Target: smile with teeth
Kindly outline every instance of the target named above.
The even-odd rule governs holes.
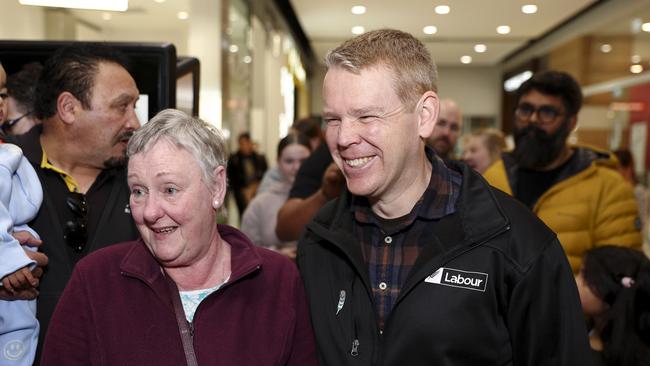
[[[348,166],[355,167],[359,167],[364,165],[371,160],[372,160],[373,157],[371,156],[367,156],[369,157],[365,157],[348,160],[345,160],[345,162]]]
[[[174,231],[175,231],[176,227],[166,227],[162,228],[158,228],[152,229],[155,233],[161,233],[163,234],[170,233]]]

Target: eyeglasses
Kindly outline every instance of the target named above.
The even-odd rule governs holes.
[[[29,116],[32,112],[28,112],[14,119],[8,120],[1,126],[0,126],[2,130],[6,133],[8,133],[10,129],[22,119],[25,117]]]
[[[554,121],[558,117],[564,115],[557,107],[550,105],[542,105],[538,107],[528,103],[520,103],[515,110],[515,116],[522,120],[527,121],[531,118],[534,113],[537,113],[538,120],[542,123],[548,124]]]
[[[71,192],[69,197],[66,198],[66,204],[75,216],[73,220],[69,220],[65,223],[64,234],[64,239],[67,245],[73,249],[75,253],[81,253],[84,249],[86,245],[88,237],[87,228],[87,207],[85,197],[82,193]]]

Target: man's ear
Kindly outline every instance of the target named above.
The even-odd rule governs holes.
[[[61,120],[67,124],[72,124],[75,120],[77,111],[82,107],[81,102],[73,95],[69,92],[62,92],[58,97],[56,101],[56,112]]]
[[[430,137],[438,120],[440,107],[440,102],[437,94],[432,91],[426,91],[421,97],[416,107],[416,113],[418,120],[418,132],[421,138],[426,139]]]
[[[568,124],[569,124],[568,127],[569,132],[574,132],[577,127],[577,115],[574,115],[569,119]]]

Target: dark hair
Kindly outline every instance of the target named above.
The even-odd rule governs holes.
[[[628,248],[616,246],[605,246],[591,249],[585,254],[583,263],[582,274],[586,283],[596,296],[610,306],[605,315],[601,331],[601,338],[603,342],[603,354],[607,365],[628,366],[650,364],[650,262],[643,252]]]
[[[319,116],[311,116],[297,120],[293,123],[292,128],[299,133],[310,139],[318,137],[318,138],[322,138],[322,133],[321,124],[322,118]]]
[[[620,149],[613,152],[616,156],[618,160],[620,165],[625,168],[632,166],[633,166],[633,157],[630,151],[626,149]]]
[[[251,139],[250,133],[246,132],[239,133],[238,140],[245,139],[250,141]]]
[[[125,69],[129,69],[126,57],[120,52],[106,45],[98,43],[89,43],[64,47],[59,49],[46,61],[37,85],[35,95],[34,113],[37,118],[43,120],[55,115],[57,109],[56,102],[60,94],[67,91],[80,101],[83,107],[87,109],[91,109],[92,89],[94,85],[95,77],[98,72],[100,63],[112,63],[121,66]]]
[[[567,73],[563,72],[550,70],[535,74],[532,78],[529,79],[520,86],[516,93],[517,105],[523,95],[535,90],[543,94],[559,97],[562,101],[567,112],[571,116],[576,115],[582,106],[583,97],[581,89],[579,85],[574,78]]]
[[[278,144],[277,151],[277,158],[279,159],[283,150],[288,146],[294,144],[299,144],[304,146],[311,151],[311,148],[308,137],[304,135],[296,132],[289,132],[289,134],[280,140]]]
[[[6,86],[9,94],[15,101],[20,113],[28,113],[34,111],[35,88],[43,68],[43,67],[40,63],[36,62],[25,64],[20,71],[8,76]]]

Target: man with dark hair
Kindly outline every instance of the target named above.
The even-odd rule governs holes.
[[[331,51],[326,58],[327,71],[323,84],[323,117],[327,124],[325,141],[347,184],[339,196],[325,204],[308,225],[298,245],[297,261],[307,292],[321,366],[535,365],[562,366],[591,364],[588,340],[574,278],[555,234],[519,202],[493,188],[468,166],[451,160],[447,165],[425,143],[440,118],[436,68],[425,46],[410,34],[383,28],[357,36]]]
[[[265,157],[255,151],[254,146],[249,133],[245,132],[238,135],[238,149],[236,153],[232,154],[228,161],[227,172],[228,179],[233,192],[240,216],[242,215],[250,201],[255,195],[268,166]]]
[[[40,235],[43,242],[41,249],[50,259],[40,283],[37,314],[41,325],[40,340],[44,337],[52,313],[76,263],[90,252],[112,244],[137,238],[138,232],[132,220],[129,207],[129,191],[126,183],[125,150],[131,134],[140,126],[135,113],[135,106],[139,93],[136,83],[127,70],[123,56],[105,45],[82,45],[62,48],[46,61],[36,88],[34,113],[42,122],[23,135],[13,137],[10,141],[21,147],[25,156],[36,170],[43,189],[43,203],[31,226]]]
[[[15,135],[23,134],[28,131],[35,125],[41,122],[33,116],[34,107],[35,89],[42,69],[42,65],[38,63],[31,63],[26,65],[19,71],[7,77],[7,84],[6,82],[8,96],[7,100],[8,110],[8,117],[6,122],[2,124],[2,129],[6,134]]]
[[[546,71],[535,75],[520,86],[517,92],[517,106],[515,110],[515,151],[502,153],[502,160],[492,165],[483,175],[494,186],[514,196],[530,208],[556,233],[568,257],[574,273],[578,271],[584,252],[591,248],[608,244],[612,244],[637,248],[641,246],[640,226],[634,194],[616,170],[616,161],[610,153],[591,148],[567,145],[567,139],[577,124],[577,116],[582,104],[582,94],[579,84],[566,72]]]

